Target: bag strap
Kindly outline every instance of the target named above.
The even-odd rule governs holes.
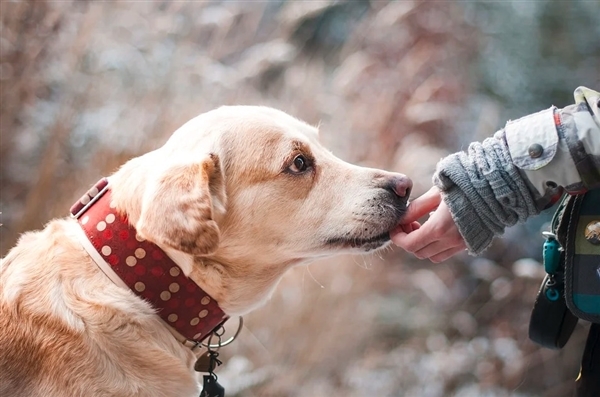
[[[576,381],[576,397],[595,397],[600,396],[600,324],[592,324],[589,331],[582,359],[581,367],[579,375]]]

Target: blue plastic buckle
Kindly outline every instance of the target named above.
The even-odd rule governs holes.
[[[555,234],[548,232],[542,232],[546,240],[543,246],[543,262],[545,269],[546,273],[552,275],[556,273],[559,267],[560,259],[560,245],[556,238]]]

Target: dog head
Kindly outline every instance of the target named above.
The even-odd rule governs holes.
[[[317,129],[277,110],[261,107],[223,107],[197,117],[176,131],[163,147],[127,163],[113,178],[113,199],[119,209],[125,212],[142,237],[159,245],[183,267],[184,271],[217,299],[225,310],[231,313],[246,310],[233,301],[243,301],[247,306],[266,295],[290,266],[315,258],[345,252],[368,252],[385,246],[389,241],[389,231],[398,224],[405,210],[412,183],[403,175],[352,165],[337,158],[319,143]]]

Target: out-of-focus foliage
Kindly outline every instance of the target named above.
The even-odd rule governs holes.
[[[361,1],[85,2],[14,1],[1,3],[0,72],[0,212],[0,254],[5,254],[22,231],[41,227],[50,218],[64,215],[70,204],[92,183],[128,159],[156,147],[189,118],[223,104],[262,104],[277,107],[314,124],[321,124],[322,141],[338,155],[352,162],[402,171],[413,178],[417,195],[429,188],[432,172],[439,158],[499,129],[507,118],[516,118],[552,105],[567,106],[577,84],[600,89],[600,5],[593,1],[467,2],[435,1]],[[429,266],[393,249],[378,256],[338,258],[292,271],[282,282],[270,304],[247,317],[247,327],[238,343],[224,350],[225,366],[218,371],[229,395],[250,396],[531,396],[560,397],[570,395],[586,329],[580,325],[567,348],[559,352],[539,349],[527,340],[527,319],[542,275],[536,259],[516,260],[526,255],[539,259],[539,229],[544,217],[512,230],[487,253],[487,259],[462,257],[443,265]]]
[[[522,2],[518,1],[502,2],[472,2],[465,4],[466,15],[478,26],[485,37],[476,69],[480,75],[479,89],[484,93],[497,99],[503,107],[502,118],[519,116],[530,113],[553,104],[561,107],[572,103],[572,88],[580,85],[597,86],[600,82],[600,19],[598,3],[593,1],[560,2],[546,1]]]

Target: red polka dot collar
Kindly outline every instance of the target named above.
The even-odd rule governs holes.
[[[135,294],[151,303],[161,318],[178,333],[189,341],[198,342],[203,340],[228,319],[215,300],[190,279],[184,275],[180,268],[156,245],[137,236],[136,231],[129,223],[126,217],[120,214],[111,206],[108,180],[104,177],[71,207],[71,214],[77,219],[95,252],[87,250],[98,265],[116,284],[131,289]],[[91,248],[86,242],[82,241],[84,247]]]

